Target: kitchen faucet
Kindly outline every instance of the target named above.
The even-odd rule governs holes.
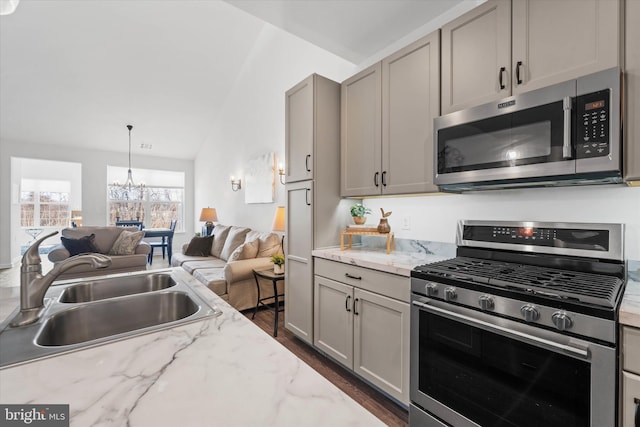
[[[39,255],[39,246],[42,241],[58,233],[55,231],[35,241],[27,250],[22,258],[20,284],[20,311],[9,324],[13,327],[23,326],[33,323],[38,320],[40,312],[44,307],[44,296],[49,287],[58,276],[69,269],[82,264],[91,264],[95,269],[111,266],[111,258],[101,254],[82,254],[71,257],[56,264],[48,274],[42,275],[41,259]]]

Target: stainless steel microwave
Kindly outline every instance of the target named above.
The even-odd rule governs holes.
[[[444,191],[459,191],[517,187],[569,185],[622,182],[621,137],[621,71],[617,67],[569,81],[460,111],[436,118],[434,122],[435,160],[435,183]]]

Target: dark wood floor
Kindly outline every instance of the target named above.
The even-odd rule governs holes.
[[[278,332],[278,336],[274,338],[293,353],[348,395],[376,416],[388,426],[408,426],[408,412],[341,366],[321,354],[305,343],[298,339],[284,327],[284,312],[280,312]],[[258,312],[253,322],[272,336],[273,332],[273,309],[262,308]],[[243,313],[250,319],[254,311],[248,310]]]

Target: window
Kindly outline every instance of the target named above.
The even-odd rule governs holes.
[[[108,185],[108,224],[114,224],[118,219],[125,220],[140,220],[146,228],[167,228],[172,220],[177,220],[176,231],[184,231],[184,173],[171,171],[149,170],[136,170],[133,174],[137,182],[146,182],[145,190],[141,192],[136,190],[130,191],[123,190],[118,186],[112,184]],[[127,169],[108,166],[108,182],[113,182],[118,178],[122,179],[127,176]]]
[[[37,227],[64,227],[69,226],[71,205],[70,201],[72,185],[70,181],[57,180],[51,179],[42,179],[22,178],[20,182],[20,225],[22,228]]]
[[[69,192],[38,191],[30,190],[28,191],[22,191],[20,200],[21,208],[21,227],[66,227],[69,223],[70,217],[69,196]]]

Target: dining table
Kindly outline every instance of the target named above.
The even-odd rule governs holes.
[[[170,228],[143,228],[145,238],[162,238],[162,246],[166,245],[168,254],[169,263],[171,262],[172,248],[172,244],[174,231]]]

